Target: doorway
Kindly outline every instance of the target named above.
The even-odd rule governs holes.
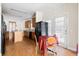
[[[16,22],[12,21],[9,21],[9,42],[10,40],[13,44],[14,40],[14,39],[15,33],[14,35],[16,28]]]

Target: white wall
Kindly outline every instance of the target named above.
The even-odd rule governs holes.
[[[67,48],[68,48],[72,50],[76,51],[78,40],[78,4],[65,4],[64,7],[64,13],[66,16],[68,21],[67,32],[68,30],[67,34],[68,32],[67,37],[67,41],[66,39],[67,44]]]
[[[49,20],[45,22],[48,22],[48,36],[51,36],[52,35],[51,30],[52,26],[51,25],[51,20]]]
[[[39,11],[34,12],[36,13],[36,22],[43,21],[43,13]]]
[[[18,17],[12,16],[8,14],[3,14],[5,23],[6,23],[7,27],[7,31],[9,31],[9,21],[15,21],[17,26],[18,30],[21,31],[24,29],[24,21],[23,23],[24,20]]]

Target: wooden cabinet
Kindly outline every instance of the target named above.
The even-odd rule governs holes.
[[[8,44],[9,40],[9,32],[5,32],[4,39],[5,37],[5,45]]]
[[[32,27],[35,27],[36,19],[34,16],[32,19]]]
[[[24,37],[26,38],[27,37],[28,39],[29,35],[29,32],[28,31],[24,31]]]
[[[24,37],[28,37],[32,39],[33,38],[34,40],[33,34],[32,36],[32,32],[36,31],[32,29],[36,28],[35,27],[36,21],[35,15],[34,17],[33,15],[32,20],[25,21],[25,26]]]
[[[17,31],[16,33],[15,31],[15,38],[14,42],[17,43],[15,42],[19,42],[23,40],[23,32],[21,32]]]
[[[5,40],[9,40],[9,32],[5,32]]]
[[[25,28],[31,28],[31,21],[29,20],[27,21],[25,21]]]
[[[34,29],[36,22],[36,17],[34,16],[33,15],[32,20],[29,20],[25,21],[25,28],[32,28],[33,27]]]

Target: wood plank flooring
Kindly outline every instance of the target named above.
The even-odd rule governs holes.
[[[40,56],[39,52],[38,55],[35,54],[35,44],[34,40],[26,38],[27,39],[25,39],[22,41],[15,43],[9,43],[6,45],[5,56],[36,56]],[[76,56],[76,53],[73,52],[67,49],[65,49],[61,47],[57,46],[55,49],[57,53],[57,56]],[[51,52],[48,52],[48,56],[53,56]]]

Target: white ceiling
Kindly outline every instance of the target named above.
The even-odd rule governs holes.
[[[59,3],[4,3],[2,4],[2,11],[3,11],[3,13],[7,13],[7,14],[13,15],[18,17],[27,17],[28,18],[31,17],[34,14],[34,12],[36,12],[36,11],[47,12],[49,13],[49,11],[51,11],[52,10],[53,13],[53,12],[62,8],[63,4],[59,4]],[[51,13],[51,12],[50,13]]]

